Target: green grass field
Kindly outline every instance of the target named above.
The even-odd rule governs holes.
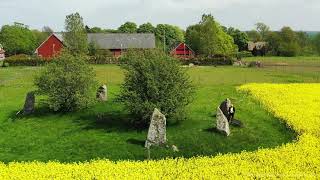
[[[320,65],[320,57],[318,56],[297,57],[271,57],[265,56],[267,57],[254,57],[244,58],[244,61],[260,61],[264,63],[265,65],[270,66],[286,66],[311,67],[319,67]]]
[[[57,160],[63,162],[85,161],[93,159],[105,158],[113,160],[124,160],[128,159],[139,160],[146,159],[147,154],[143,146],[147,134],[147,130],[135,130],[127,123],[130,118],[125,108],[113,101],[115,96],[118,92],[123,79],[122,71],[118,66],[110,65],[94,66],[97,74],[97,78],[101,84],[108,83],[111,101],[104,103],[98,103],[92,108],[79,112],[67,114],[52,113],[40,103],[43,96],[37,99],[37,111],[33,116],[18,118],[14,115],[22,108],[25,96],[28,91],[34,90],[33,81],[34,76],[38,73],[40,68],[34,67],[20,67],[0,68],[0,161],[6,162],[15,161],[30,161],[37,160],[42,161]],[[167,137],[170,145],[176,145],[181,151],[175,154],[171,149],[153,148],[151,152],[151,158],[157,159],[161,158],[182,156],[187,157],[205,155],[215,155],[219,153],[239,152],[244,150],[251,151],[261,148],[273,147],[295,140],[295,134],[277,119],[261,107],[261,105],[245,94],[235,91],[238,85],[252,82],[285,83],[320,82],[320,62],[315,62],[318,66],[307,67],[303,66],[284,66],[276,67],[272,66],[260,69],[229,67],[198,67],[187,69],[196,87],[195,101],[188,108],[188,119],[178,125],[168,125],[167,130]],[[240,120],[245,124],[244,128],[231,127],[231,136],[227,138],[222,135],[211,130],[215,127],[215,109],[227,97],[231,98],[237,108],[236,118]]]

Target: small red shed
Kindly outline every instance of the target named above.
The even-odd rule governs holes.
[[[35,53],[39,56],[45,58],[50,58],[54,56],[58,53],[60,52],[63,47],[62,35],[52,34],[36,49]]]
[[[195,55],[194,51],[186,44],[184,43],[179,43],[170,53],[172,56],[183,59],[189,59],[194,57]]]

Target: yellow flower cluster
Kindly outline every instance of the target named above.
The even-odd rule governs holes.
[[[320,141],[319,130],[320,116],[316,113],[320,108],[320,84],[293,84],[289,85],[253,84],[249,84],[239,88],[240,90],[249,92],[267,108],[278,117],[287,122],[287,124],[299,133],[298,141],[287,144],[274,149],[260,149],[254,152],[244,152],[236,154],[219,155],[215,157],[197,157],[189,159],[170,159],[155,161],[128,161],[112,162],[107,160],[103,160],[81,163],[65,164],[56,162],[42,163],[41,162],[0,164],[0,179],[274,179],[278,178],[285,179],[320,179]]]

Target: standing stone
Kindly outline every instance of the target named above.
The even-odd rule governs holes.
[[[35,97],[34,92],[29,92],[26,97],[24,106],[23,110],[23,114],[26,115],[30,114],[34,112],[35,102]]]
[[[157,109],[155,109],[152,115],[150,124],[148,132],[147,141],[146,139],[145,146],[146,148],[150,148],[150,146],[154,145],[158,146],[166,144],[167,139],[166,138],[166,117]]]
[[[107,87],[108,86],[104,85],[100,87],[99,88],[97,91],[96,97],[98,100],[103,102],[108,100]]]
[[[229,124],[228,120],[221,109],[220,108],[219,106],[217,109],[217,114],[216,116],[217,120],[216,124],[217,123],[216,125],[218,130],[226,134],[226,136],[229,136],[230,135],[230,131]]]
[[[226,118],[227,117],[229,116],[228,110],[229,112],[229,108],[230,108],[232,103],[231,102],[229,98],[226,99],[226,100],[222,102],[220,106],[220,110],[222,111]]]

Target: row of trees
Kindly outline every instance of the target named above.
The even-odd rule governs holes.
[[[247,32],[250,41],[256,42],[261,41],[267,42],[266,50],[269,55],[278,56],[293,56],[302,55],[300,56],[307,55],[320,55],[320,33],[316,36],[311,36],[306,33],[301,31],[299,32],[294,31],[289,27],[285,26],[279,31],[271,31],[269,27],[263,23],[256,23],[256,30],[254,30]]]
[[[244,32],[232,27],[227,28],[219,24],[212,15],[205,14],[199,23],[189,26],[185,31],[176,26],[165,24],[159,24],[154,26],[150,23],[144,23],[139,26],[133,22],[127,22],[116,29],[103,29],[99,27],[91,27],[85,26],[83,33],[154,33],[156,37],[156,44],[158,48],[169,52],[178,42],[185,42],[199,55],[209,56],[214,55],[227,55],[234,54],[238,51],[246,51],[248,46],[249,41],[257,42],[262,41],[267,42],[268,46],[265,49],[269,55],[280,56],[315,55],[320,53],[320,33],[316,36],[311,37],[305,32],[295,32],[289,27],[284,27],[279,31],[271,31],[269,27],[263,23],[257,23],[255,30]],[[8,56],[18,54],[33,54],[36,47],[37,47],[54,31],[48,27],[44,27],[41,31],[37,30],[30,30],[29,27],[21,23],[15,23],[12,25],[5,25],[1,28],[0,35],[0,42],[4,47]]]

